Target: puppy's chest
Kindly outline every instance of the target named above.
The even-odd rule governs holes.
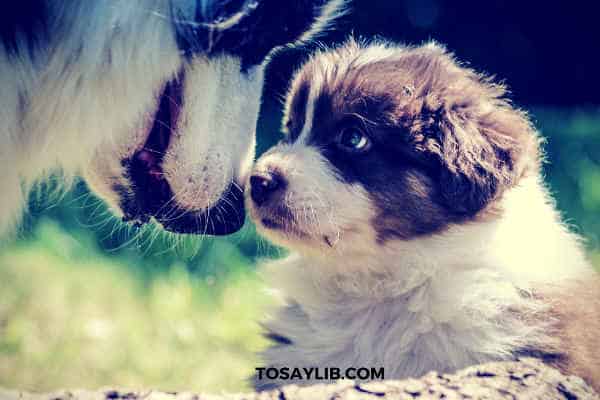
[[[332,291],[288,297],[289,305],[281,309],[274,320],[267,324],[267,328],[275,334],[288,339],[265,351],[264,355],[270,365],[305,367],[310,366],[368,367],[384,367],[387,378],[400,378],[421,375],[431,370],[448,371],[484,361],[509,358],[522,347],[536,346],[540,332],[539,327],[525,324],[521,314],[531,312],[536,306],[523,299],[516,289],[502,283],[494,285],[485,279],[467,279],[455,275],[454,279],[447,277],[432,278],[401,295],[379,298],[371,296],[348,296]]]

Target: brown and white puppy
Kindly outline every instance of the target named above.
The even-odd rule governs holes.
[[[266,266],[269,278],[287,303],[266,326],[279,343],[262,354],[270,367],[385,367],[385,378],[415,377],[432,370],[444,372],[484,361],[510,359],[520,355],[536,355],[600,384],[600,358],[592,356],[600,345],[600,306],[597,277],[585,258],[578,238],[564,226],[542,181],[540,138],[525,113],[510,106],[504,86],[457,63],[443,48],[433,43],[418,48],[374,43],[365,47],[352,40],[336,50],[319,52],[296,74],[287,101],[285,124],[286,138],[257,161],[247,186],[247,206],[262,235],[294,251],[288,258]],[[259,388],[286,383],[263,380],[255,382]]]

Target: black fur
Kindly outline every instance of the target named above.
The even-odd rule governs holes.
[[[194,21],[185,22],[184,17],[180,18],[176,16],[175,21],[177,42],[181,50],[189,57],[201,53],[210,56],[225,54],[236,56],[240,58],[243,72],[263,62],[267,55],[272,49],[297,40],[308,30],[318,17],[320,9],[326,2],[325,0],[294,0],[282,5],[281,0],[257,0],[255,7],[249,8],[249,12],[240,22],[230,29],[226,30],[212,30],[204,25],[215,21],[208,21],[197,9]],[[217,21],[225,19],[240,10],[245,2],[241,0],[222,1],[222,6],[212,19]]]
[[[40,47],[49,39],[49,18],[47,4],[47,0],[20,0],[4,2],[0,15],[0,43],[9,55],[15,56],[25,49],[29,52],[29,56],[33,58],[36,48]]]
[[[274,332],[270,331],[265,333],[264,332],[264,337],[273,342],[277,345],[287,346],[288,345],[292,345],[293,343],[294,342],[290,339],[284,336]]]

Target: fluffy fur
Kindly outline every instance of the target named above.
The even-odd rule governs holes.
[[[302,0],[288,6],[272,0],[186,0],[182,1],[154,0],[143,2],[116,0],[93,2],[61,2],[46,0],[26,0],[5,8],[0,19],[0,76],[2,87],[0,110],[0,167],[3,172],[0,182],[0,234],[10,231],[18,221],[30,186],[41,177],[60,168],[69,176],[82,171],[93,190],[125,219],[143,223],[153,217],[168,229],[177,232],[227,234],[243,224],[243,203],[240,189],[253,159],[255,126],[259,108],[265,60],[274,48],[308,37],[334,18],[342,5],[342,0]]]
[[[414,48],[382,44],[362,46],[352,40],[338,49],[319,52],[297,73],[288,96],[285,121],[286,138],[257,161],[247,189],[247,206],[262,235],[294,251],[289,257],[264,266],[265,276],[285,303],[265,325],[269,336],[281,339],[262,354],[268,367],[385,367],[385,378],[415,377],[432,370],[443,372],[486,361],[510,359],[523,354],[537,356],[599,384],[600,362],[590,354],[600,345],[598,279],[586,260],[579,240],[563,223],[541,178],[539,136],[525,115],[506,100],[504,87],[456,62],[444,49],[434,43]],[[569,291],[582,287],[588,295],[575,307]],[[262,380],[254,382],[262,389],[286,383]],[[348,142],[348,132],[360,134]]]

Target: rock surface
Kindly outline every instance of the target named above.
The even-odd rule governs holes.
[[[186,393],[169,393],[154,391],[134,391],[115,389],[92,391],[77,390],[43,394],[37,394],[0,389],[0,400],[189,400],[315,400],[326,399],[335,400],[382,399],[534,399],[546,400],[561,399],[571,400],[582,399],[600,399],[599,395],[579,377],[568,376],[533,359],[523,359],[515,362],[505,362],[491,363],[470,367],[453,374],[440,374],[432,372],[419,379],[410,379],[398,381],[382,381],[358,384],[350,381],[341,381],[335,384],[319,385],[300,387],[293,385],[269,392],[245,394],[213,395]]]

